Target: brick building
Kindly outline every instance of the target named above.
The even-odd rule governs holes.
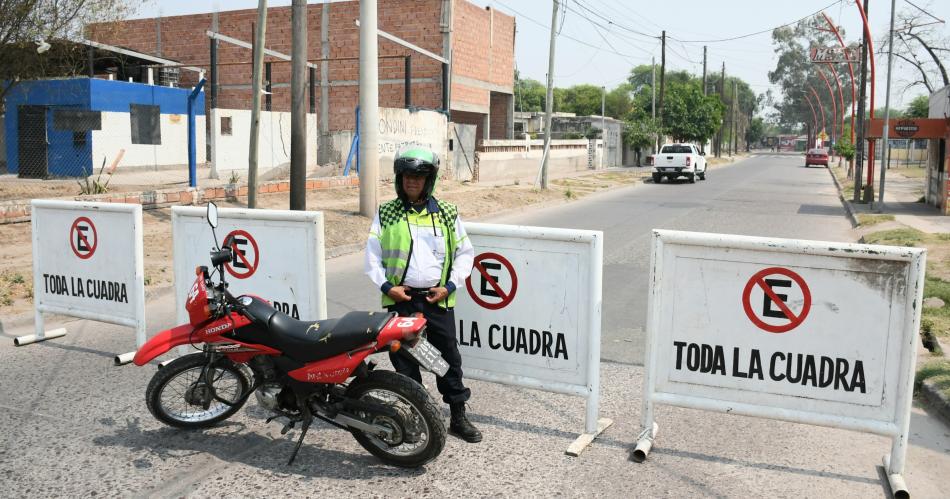
[[[513,134],[514,18],[489,8],[483,9],[464,0],[378,0],[378,28],[451,61],[449,101],[450,118],[452,122],[476,125],[478,138],[507,139]],[[318,66],[315,71],[315,98],[311,108],[316,112],[320,135],[355,127],[354,109],[358,103],[359,29],[355,22],[359,17],[359,2],[351,1],[308,5],[308,59]],[[256,22],[256,9],[124,21],[117,30],[98,25],[89,26],[88,36],[95,41],[177,61],[185,65],[209,68],[211,43],[206,31],[214,31],[246,42],[253,40],[252,24]],[[379,106],[402,108],[405,102],[404,57],[390,57],[411,55],[411,102],[413,106],[430,109],[443,109],[442,63],[384,38],[379,37]],[[250,109],[251,100],[252,50],[224,42],[218,42],[217,107],[225,109]],[[268,8],[265,48],[285,54],[291,54],[291,10],[290,6]],[[264,62],[271,62],[271,111],[290,111],[291,63],[267,55]],[[194,72],[181,71],[181,85],[193,85],[198,77]]]

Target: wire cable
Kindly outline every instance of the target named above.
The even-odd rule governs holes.
[[[768,29],[734,37],[720,39],[702,40],[676,40],[685,43],[716,43],[732,41],[746,38],[772,32],[777,29],[793,25],[801,21],[813,16],[842,2],[844,0],[835,0],[834,2],[812,13],[802,17],[794,21]]]

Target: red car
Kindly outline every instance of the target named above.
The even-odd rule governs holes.
[[[826,150],[821,148],[815,148],[807,151],[806,155],[805,166],[808,167],[811,165],[819,165],[828,166],[829,158],[828,154]]]

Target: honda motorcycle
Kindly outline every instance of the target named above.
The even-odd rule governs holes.
[[[178,428],[207,428],[236,414],[253,392],[259,404],[272,414],[267,420],[286,419],[282,435],[299,424],[302,430],[288,464],[292,464],[314,418],[350,432],[360,445],[386,463],[404,467],[418,467],[438,457],[444,446],[447,431],[439,409],[421,384],[396,372],[377,370],[367,356],[386,351],[406,355],[422,367],[442,377],[449,367],[438,350],[426,340],[424,317],[398,317],[395,313],[373,312],[350,312],[340,318],[313,322],[298,321],[272,307],[268,302],[253,295],[231,296],[225,278],[224,265],[232,260],[234,250],[228,240],[218,247],[215,231],[218,217],[216,204],[209,203],[206,216],[216,243],[210,254],[211,272],[204,266],[196,268],[196,277],[185,302],[189,323],[158,333],[137,351],[133,363],[142,366],[179,345],[193,345],[199,352],[177,358],[158,370],[149,383],[146,392],[147,409],[160,421]]]

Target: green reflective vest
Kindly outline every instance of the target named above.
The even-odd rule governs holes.
[[[431,212],[427,209],[420,212],[406,208],[402,200],[397,198],[379,206],[380,234],[379,238],[382,251],[382,261],[387,281],[396,286],[403,284],[413,249],[413,243],[410,230],[410,224],[425,227],[434,227],[444,235],[446,257],[443,262],[439,286],[444,288],[450,277],[455,252],[460,242],[454,229],[458,213],[456,206],[450,203],[436,200],[438,210]],[[437,304],[443,308],[453,308],[455,304],[455,291]],[[384,293],[381,301],[384,307],[395,304],[394,300]]]

